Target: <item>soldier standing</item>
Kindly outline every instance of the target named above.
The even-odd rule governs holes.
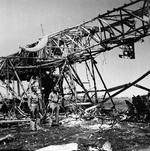
[[[31,130],[37,130],[41,129],[40,124],[40,104],[39,100],[40,102],[40,97],[38,93],[37,92],[37,87],[33,85],[31,88],[31,93],[29,97],[29,103],[28,101],[29,105],[29,106],[31,113],[31,119],[30,124]]]
[[[58,92],[59,90],[59,88],[55,87],[49,95],[49,96],[48,100],[49,98],[48,109],[51,109],[52,111],[50,115],[49,123],[50,121],[49,125],[50,124],[51,127],[53,115],[55,112],[55,117],[56,125],[59,125],[59,117],[60,103],[61,99]]]

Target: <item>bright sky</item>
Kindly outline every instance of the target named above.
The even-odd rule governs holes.
[[[18,51],[19,46],[34,42],[35,41],[42,36],[41,25],[42,24],[45,34],[50,34],[64,29],[65,28],[77,25],[96,16],[114,8],[123,5],[126,1],[126,3],[130,0],[0,0],[0,56],[6,56],[13,53]],[[150,38],[146,38],[144,43],[136,43],[136,60],[120,59],[118,55],[120,51],[119,49],[115,49],[110,52],[105,53],[100,55],[97,59],[98,63],[98,67],[108,88],[127,83],[133,81],[143,74],[149,70],[149,63],[150,53],[149,49],[150,43]],[[146,93],[148,93],[144,91],[136,88],[132,88],[124,92],[119,96],[129,96]],[[149,87],[150,81],[148,76],[147,78],[140,82],[139,84]],[[100,82],[98,82],[98,87],[101,88],[102,86]],[[84,75],[82,71],[81,77]]]

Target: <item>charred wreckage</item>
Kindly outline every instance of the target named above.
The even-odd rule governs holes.
[[[8,94],[6,98],[1,94],[1,110],[4,115],[9,113],[12,118],[17,118],[24,117],[28,117],[29,110],[27,106],[28,100],[28,94],[32,86],[36,83],[38,83],[39,91],[41,95],[40,104],[41,114],[45,115],[48,102],[49,93],[57,86],[59,89],[59,94],[62,98],[62,106],[64,106],[66,98],[69,98],[69,104],[73,104],[75,106],[88,104],[90,107],[82,109],[82,112],[87,113],[98,109],[102,112],[106,111],[102,105],[111,100],[112,106],[112,110],[116,108],[113,98],[124,91],[133,86],[146,90],[149,94],[150,89],[140,85],[137,83],[149,75],[150,71],[147,72],[133,82],[111,88],[108,89],[99,70],[95,59],[97,55],[107,51],[111,51],[117,47],[122,50],[122,54],[119,55],[120,58],[124,58],[135,59],[135,43],[150,35],[149,29],[150,29],[150,0],[134,0],[129,3],[99,15],[81,24],[68,28],[56,33],[44,36],[34,43],[23,46],[19,48],[19,51],[11,55],[4,57],[0,57],[0,74],[1,86],[5,88]],[[126,101],[128,108],[127,114],[132,118],[141,118],[141,115],[145,120],[150,119],[149,95],[143,97],[134,97],[132,102]],[[84,63],[91,78],[92,79],[93,89],[88,90],[81,79],[75,68],[74,65]],[[97,74],[104,88],[105,89],[98,90],[95,75]],[[63,85],[65,81],[69,90],[66,94]],[[99,102],[98,93],[104,93],[103,98]],[[78,94],[83,94],[86,99],[79,99]],[[83,91],[77,91],[77,84]],[[25,81],[28,84],[26,89],[24,85]],[[147,111],[142,111],[145,107],[146,105]],[[9,98],[10,94],[13,98]]]

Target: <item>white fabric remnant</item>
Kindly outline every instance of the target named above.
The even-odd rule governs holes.
[[[108,151],[112,151],[111,143],[108,141],[104,143],[102,147],[102,150]]]
[[[37,151],[71,151],[79,149],[78,148],[78,144],[76,143],[68,143],[70,144],[57,145],[53,145],[49,146],[36,150]]]
[[[26,46],[27,47],[21,47],[23,48],[27,51],[32,51],[33,52],[38,51],[44,48],[46,45],[48,41],[48,36],[45,36],[39,40],[37,45],[35,46],[30,48]]]

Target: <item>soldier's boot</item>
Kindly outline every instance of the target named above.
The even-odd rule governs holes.
[[[40,118],[37,118],[36,123],[36,129],[39,130],[43,128],[40,126]]]
[[[35,125],[35,121],[32,121],[31,119],[30,124],[30,129],[33,131],[37,130],[36,129]]]
[[[59,123],[59,105],[56,109],[55,120],[56,118],[56,124],[58,127]]]
[[[48,119],[48,123],[51,128],[52,125],[52,121],[53,123],[52,117],[49,117]]]

